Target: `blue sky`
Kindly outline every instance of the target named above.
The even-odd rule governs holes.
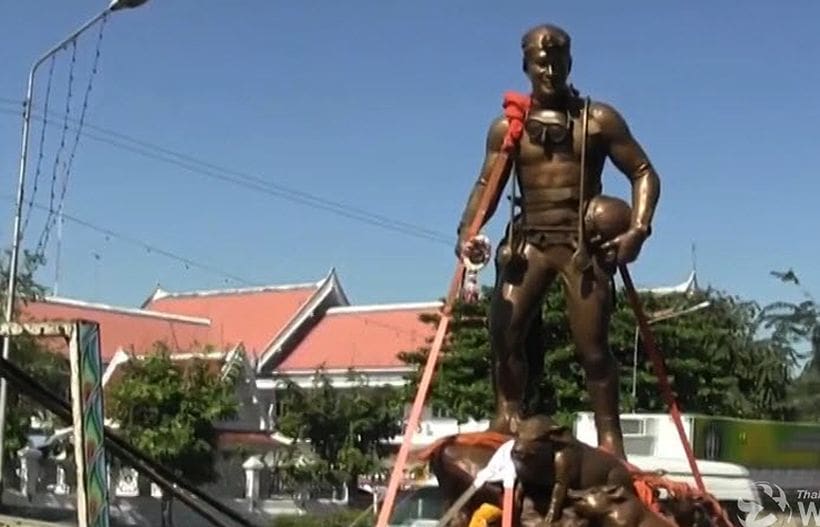
[[[663,188],[652,237],[632,273],[640,285],[682,282],[691,268],[691,243],[696,243],[700,281],[761,302],[798,295],[769,276],[769,270],[794,267],[808,289],[819,293],[817,226],[820,104],[817,97],[820,5],[815,1],[722,3],[596,2],[410,2],[302,2],[153,0],[138,10],[116,13],[104,28],[99,71],[93,82],[85,121],[222,168],[193,171],[165,161],[146,146],[149,156],[109,144],[123,139],[91,129],[80,138],[64,204],[67,214],[259,284],[317,281],[335,266],[352,301],[359,303],[422,301],[443,296],[453,269],[451,237],[481,161],[486,126],[499,111],[503,91],[527,88],[520,69],[519,38],[528,27],[546,21],[564,26],[574,38],[573,82],[583,92],[618,107],[661,174]],[[140,304],[157,283],[172,291],[241,284],[67,221],[62,236],[60,295],[126,305]],[[23,99],[27,70],[36,57],[106,4],[97,0],[4,2],[0,19],[0,162],[4,244],[10,239],[21,122],[11,101]],[[225,181],[226,170],[252,175],[275,185],[433,231],[434,239],[398,232]],[[37,201],[48,208],[51,176],[65,108],[69,51],[56,62],[50,102],[53,125],[47,131]],[[78,118],[98,35],[94,28],[78,42],[70,117]],[[607,193],[629,196],[625,179],[609,164],[604,175]],[[34,210],[25,243],[33,248],[43,227],[44,211]],[[52,287],[56,249],[52,235],[41,280]],[[32,132],[28,193],[31,189],[39,148],[39,120]],[[504,208],[487,230],[496,243],[507,212]],[[38,109],[42,105],[49,64],[38,75]],[[482,281],[493,280],[488,267]]]

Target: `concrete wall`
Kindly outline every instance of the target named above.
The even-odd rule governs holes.
[[[76,521],[75,495],[57,495],[49,493],[38,493],[29,501],[17,491],[5,491],[3,500],[5,505],[11,507],[15,514],[23,517],[67,522]],[[118,526],[128,526],[151,527],[160,525],[160,498],[141,497],[117,497],[112,499],[110,516],[112,523]],[[257,511],[250,512],[247,500],[235,499],[220,499],[222,503],[232,508],[258,525],[269,525],[274,516],[285,514],[302,514],[327,510],[330,506],[317,503],[298,505],[292,500],[265,500],[260,502]],[[174,523],[180,527],[203,527],[212,525],[183,503],[175,501],[173,507]]]

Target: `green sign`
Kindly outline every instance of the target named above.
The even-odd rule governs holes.
[[[820,468],[820,424],[769,421],[747,420],[717,417],[694,416],[693,447],[696,456],[700,459],[720,461],[735,463],[751,468],[807,469]]]

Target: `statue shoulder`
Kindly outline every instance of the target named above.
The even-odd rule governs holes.
[[[629,134],[629,128],[624,118],[618,110],[612,105],[608,103],[600,101],[590,101],[590,117],[596,124],[604,136],[612,138],[620,137],[625,134]]]
[[[509,129],[509,120],[502,114],[494,118],[489,125],[487,133],[487,150],[496,151],[500,150],[504,142],[505,137]]]

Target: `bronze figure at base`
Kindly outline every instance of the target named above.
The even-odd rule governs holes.
[[[521,420],[516,437],[491,431],[461,434],[444,438],[413,456],[416,460],[429,463],[439,485],[447,509],[471,487],[479,471],[486,466],[497,449],[507,441],[514,439],[511,457],[516,473],[513,519],[513,527],[730,527],[721,506],[709,495],[702,495],[694,487],[665,479],[661,474],[642,472],[615,455],[577,440],[566,427],[557,425],[548,416],[535,416]],[[503,491],[499,483],[485,483],[455,516],[448,527],[467,527],[476,525],[474,517],[481,507],[489,505],[500,510]],[[662,490],[665,495],[663,499],[658,498]]]

